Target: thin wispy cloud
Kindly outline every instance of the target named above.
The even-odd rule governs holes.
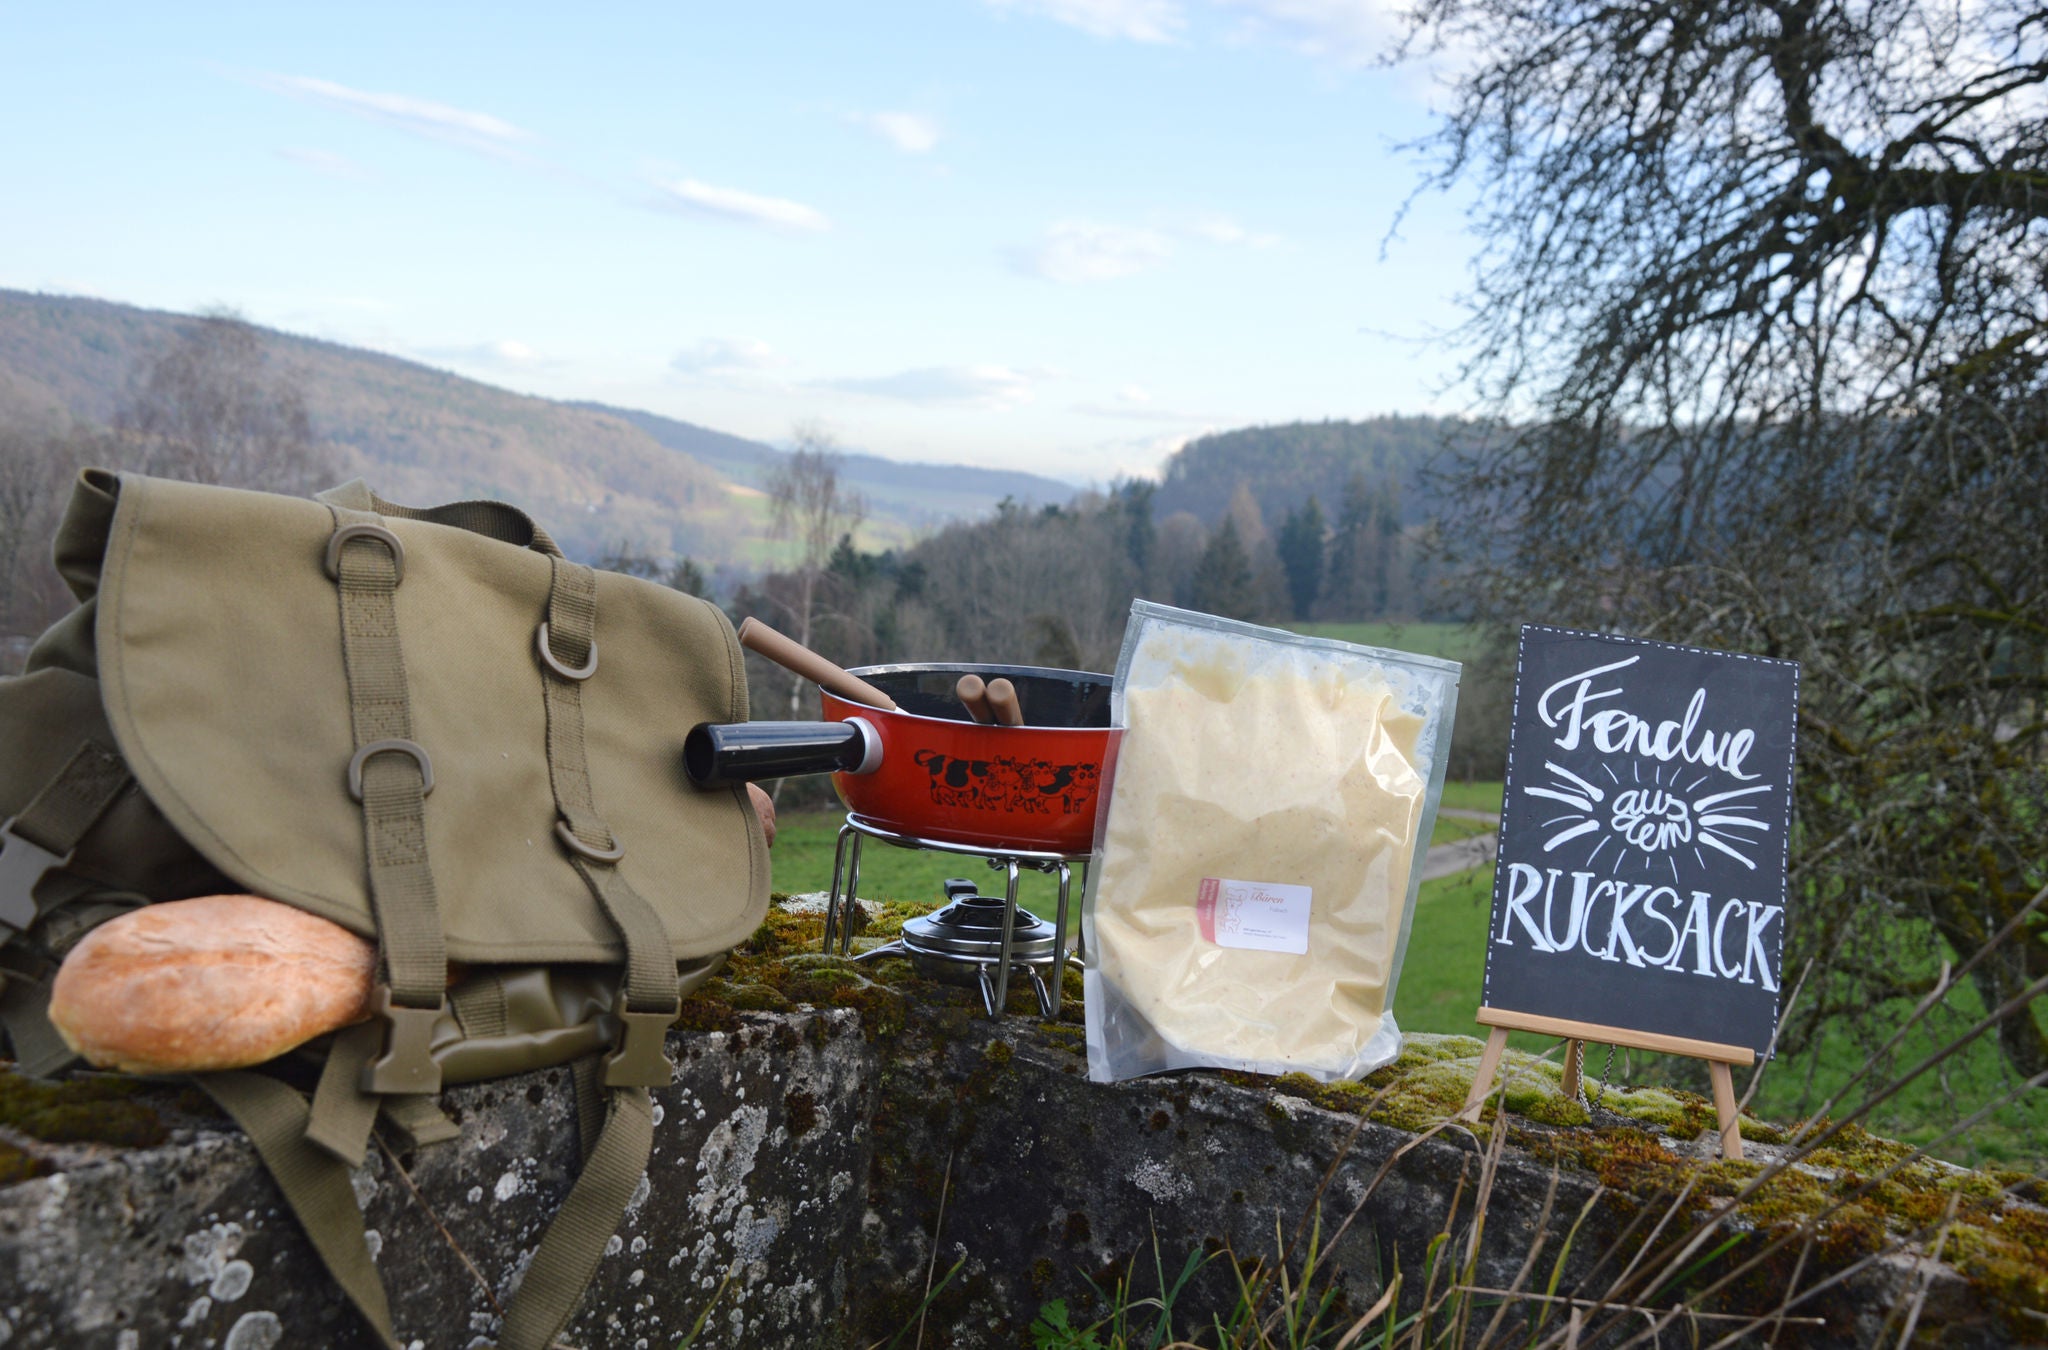
[[[686,179],[655,180],[657,208],[792,232],[822,232],[830,229],[830,221],[822,212],[804,203]]]
[[[1308,55],[1348,65],[1366,64],[1384,53],[1400,29],[1403,6],[1393,0],[1216,0],[1222,7],[1241,15],[1249,35],[1271,38]]]
[[[1031,400],[1033,383],[1031,375],[997,364],[913,369],[882,376],[840,378],[816,382],[816,387],[927,406],[974,406],[999,409],[1018,406]]]
[[[534,139],[531,133],[493,114],[453,106],[399,93],[361,90],[323,79],[298,75],[262,74],[254,79],[257,86],[274,93],[324,105],[418,136],[493,155],[509,156]]]
[[[918,114],[896,111],[881,111],[854,115],[853,120],[887,141],[900,151],[909,154],[928,154],[936,148],[941,138],[941,130],[935,120]]]
[[[1174,0],[986,0],[994,8],[1046,18],[1081,30],[1097,37],[1163,44],[1177,39],[1184,29],[1186,20],[1182,6]]]
[[[1133,275],[1163,264],[1172,254],[1171,240],[1158,230],[1067,220],[1050,225],[1037,245],[1010,250],[1011,267],[1022,273],[1065,284],[1100,282]]]
[[[715,337],[704,339],[679,352],[671,360],[669,368],[684,375],[728,374],[773,369],[787,363],[765,340],[748,337]]]
[[[1094,417],[1162,424],[1179,424],[1202,423],[1210,420],[1206,415],[1184,412],[1156,406],[1150,391],[1136,384],[1126,384],[1116,391],[1112,401],[1074,404],[1073,411]]]
[[[368,181],[373,175],[367,167],[343,155],[315,148],[293,146],[277,147],[275,152],[280,158],[328,177],[346,181]]]

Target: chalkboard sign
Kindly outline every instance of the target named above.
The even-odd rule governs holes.
[[[1488,1008],[1767,1051],[1778,1017],[1787,908],[1786,873],[1799,668],[1791,662],[1530,625],[1521,631],[1500,842],[1488,942],[1483,1004]]]

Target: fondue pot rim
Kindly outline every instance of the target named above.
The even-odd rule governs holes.
[[[849,668],[849,673],[863,678],[894,675],[991,676],[1037,678],[1073,685],[1096,682],[1108,687],[1112,682],[1111,675],[1083,670],[993,663],[904,662]],[[975,725],[969,718],[936,716],[926,713],[916,713],[900,706],[894,709],[877,709],[820,687],[821,709],[830,706],[822,700],[829,700],[859,716],[914,720],[950,726]],[[990,731],[1001,734],[1029,731],[1035,735],[1100,737],[1113,726],[1069,726],[1030,724],[1022,727],[988,727]]]

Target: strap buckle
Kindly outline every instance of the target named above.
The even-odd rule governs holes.
[[[20,933],[30,927],[38,916],[33,891],[47,872],[68,866],[75,855],[75,849],[60,856],[18,835],[14,829],[18,817],[11,817],[0,825],[0,924]]]
[[[571,852],[593,862],[611,864],[621,861],[625,855],[625,846],[613,837],[612,847],[605,849],[596,847],[586,843],[575,834],[566,820],[558,819],[554,828],[555,834],[561,844]]]
[[[386,1023],[385,1053],[364,1067],[359,1085],[365,1093],[403,1095],[439,1093],[442,1085],[441,1068],[431,1055],[431,1042],[435,1024],[446,1008],[445,996],[434,1007],[415,1008],[393,1003],[390,985],[381,982],[373,987],[371,1002],[372,1013]]]
[[[674,1067],[662,1052],[667,1032],[676,1019],[678,1009],[662,1012],[633,1012],[625,1006],[625,996],[622,989],[616,1014],[623,1024],[620,1037],[612,1053],[604,1061],[604,1086],[609,1087],[663,1087],[672,1082]]]
[[[339,582],[342,550],[349,541],[356,538],[369,538],[383,544],[390,554],[394,570],[394,585],[403,583],[405,567],[405,553],[403,544],[393,532],[382,525],[366,523],[340,525],[331,535],[326,549],[324,569],[330,578]]]
[[[376,755],[389,752],[407,754],[417,763],[422,780],[421,797],[429,796],[436,785],[431,758],[422,746],[408,739],[384,739],[365,744],[354,753],[347,767],[348,792],[357,803],[363,801],[363,768],[367,760]]]
[[[580,682],[588,679],[595,674],[598,668],[598,647],[594,639],[589,643],[586,659],[581,667],[571,668],[553,652],[550,623],[542,621],[536,632],[536,648],[538,656],[545,666],[557,676],[567,681]]]

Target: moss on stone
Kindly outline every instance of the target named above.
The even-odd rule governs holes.
[[[19,1149],[0,1141],[0,1188],[46,1174],[50,1169],[46,1163]]]
[[[165,1092],[165,1087],[139,1079],[97,1074],[81,1075],[58,1081],[41,1081],[6,1072],[0,1074],[0,1124],[47,1143],[91,1143],[143,1148],[161,1143],[168,1135],[155,1104],[142,1098]]]

